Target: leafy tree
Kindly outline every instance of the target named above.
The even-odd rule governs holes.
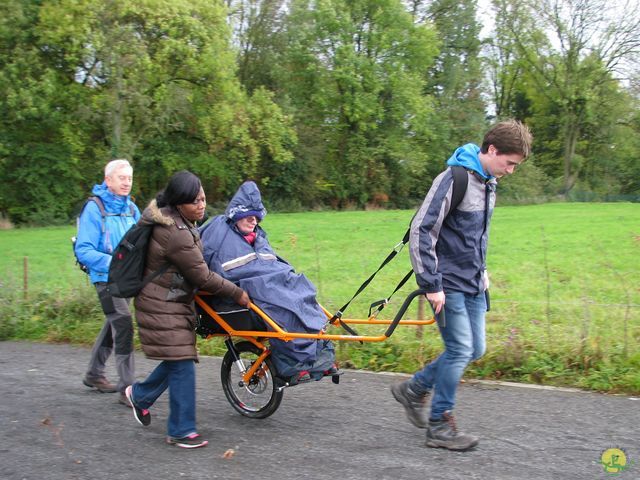
[[[243,86],[251,93],[258,87],[263,87],[274,92],[278,90],[275,71],[278,63],[279,54],[284,48],[282,31],[286,17],[285,0],[228,0],[228,17],[233,31],[233,43],[237,48],[238,77]]]
[[[292,112],[295,116],[300,142],[296,155],[307,163],[312,177],[305,184],[305,188],[313,187],[327,202],[336,207],[359,206],[372,202],[384,204],[389,196],[406,197],[410,188],[405,179],[422,168],[425,156],[425,141],[431,132],[428,122],[431,107],[429,99],[424,96],[422,74],[432,63],[436,51],[435,32],[430,27],[413,24],[411,17],[397,0],[321,0],[317,2],[296,0],[292,2],[286,30],[288,48],[283,59],[281,83],[288,94]]]
[[[82,107],[86,99],[81,88],[68,88],[64,68],[46,47],[37,43],[40,2],[9,0],[0,4],[0,108],[0,210],[8,215],[15,223],[58,223],[66,220],[74,202],[82,193],[78,185],[83,175],[82,158],[86,153],[90,130],[73,113]]]
[[[616,11],[615,7],[602,0],[561,1],[557,0],[525,1],[514,0],[496,5],[511,7],[511,13],[500,9],[496,15],[504,15],[510,38],[525,66],[528,79],[528,96],[532,101],[532,122],[538,138],[537,145],[543,145],[548,157],[557,155],[562,161],[560,193],[566,195],[574,186],[589,163],[595,160],[589,153],[591,145],[586,133],[592,124],[606,125],[596,111],[596,107],[613,91],[609,84],[616,83],[625,66],[640,50],[640,5],[630,2],[623,11]],[[548,113],[554,113],[558,121],[554,128],[550,125]],[[539,132],[549,132],[542,142]]]
[[[13,156],[26,135],[18,121],[23,117],[32,122],[31,132],[41,139],[41,148],[25,152],[24,168],[18,166],[11,174],[19,184],[27,179],[44,183],[43,188],[54,196],[67,194],[73,203],[96,180],[101,180],[100,172],[106,161],[117,156],[132,159],[136,170],[135,192],[143,202],[149,199],[176,169],[190,168],[203,177],[210,196],[233,191],[242,178],[264,174],[264,163],[290,162],[295,136],[285,117],[267,92],[258,89],[248,96],[236,78],[235,54],[230,48],[230,35],[223,3],[204,0],[116,0],[109,2],[94,0],[65,0],[30,3],[26,18],[22,2],[12,0],[8,8],[16,19],[5,15],[6,32],[13,40],[13,47],[4,58],[8,65],[1,84],[8,97],[1,108],[14,109],[16,117],[7,119],[2,161],[10,166]],[[14,218],[19,221],[27,217],[17,215],[16,209],[35,210],[30,190],[3,196]],[[47,186],[51,175],[64,177],[58,186]],[[10,22],[24,21],[23,33],[15,32]],[[60,217],[70,208],[60,201]]]
[[[486,128],[485,115],[486,107],[482,98],[483,73],[480,56],[481,45],[480,36],[480,25],[477,19],[476,0],[432,0],[425,9],[424,17],[433,24],[439,33],[440,51],[435,63],[426,73],[427,92],[435,98],[436,111],[433,121],[438,126],[429,145],[429,150],[434,161],[429,174],[433,177],[442,170],[445,161],[459,144],[474,141],[479,142]]]
[[[510,117],[523,119],[529,116],[529,101],[525,93],[527,89],[526,64],[519,56],[517,45],[511,33],[512,29],[520,29],[520,25],[531,23],[528,11],[518,7],[518,3],[511,0],[493,0],[493,5],[495,22],[494,30],[485,47],[485,64],[488,68],[488,76],[491,92],[491,101],[497,118],[505,118]]]

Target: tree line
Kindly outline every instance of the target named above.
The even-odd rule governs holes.
[[[519,174],[503,182],[501,193],[517,202],[589,192],[590,198],[640,198],[640,125],[638,61],[640,50],[640,8],[636,1],[621,5],[600,0],[494,0],[482,16],[475,0],[44,0],[5,0],[0,7],[0,213],[16,224],[51,224],[68,222],[111,158],[128,158],[134,165],[134,192],[141,207],[152,198],[174,171],[187,168],[201,177],[209,202],[224,202],[247,177],[259,182],[268,205],[277,211],[322,208],[405,208],[415,206],[452,151],[460,144],[480,141],[489,123],[511,116],[528,123],[534,133],[534,154]]]

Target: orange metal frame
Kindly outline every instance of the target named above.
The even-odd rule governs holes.
[[[245,338],[261,348],[261,342],[251,340],[252,337],[271,338],[276,338],[287,341],[297,338],[370,342],[378,342],[386,340],[390,336],[383,334],[378,336],[360,335],[347,335],[329,334],[324,331],[317,333],[288,332],[281,327],[255,304],[250,303],[249,308],[259,315],[263,320],[273,331],[260,331],[236,330],[211,308],[200,296],[209,294],[200,291],[195,297],[196,303],[225,330],[227,334],[214,334],[210,336],[236,336]],[[373,315],[366,319],[347,319],[341,318],[340,321],[346,324],[375,325],[390,325],[393,320],[379,320]],[[427,320],[400,320],[397,325],[429,325],[435,323],[435,317]],[[328,320],[332,318],[331,314],[323,307],[321,307]]]
[[[243,376],[243,380],[246,384],[261,367],[264,361],[272,352],[259,339],[276,338],[286,341],[298,338],[345,341],[378,342],[386,340],[390,335],[384,334],[375,336],[367,335],[348,335],[330,334],[323,330],[317,334],[297,332],[288,332],[281,327],[255,304],[250,303],[249,308],[255,312],[266,324],[273,331],[236,330],[228,323],[210,306],[203,300],[202,296],[210,295],[209,293],[200,291],[195,297],[195,302],[213,319],[224,329],[226,333],[212,334],[207,337],[239,337],[250,342],[260,349],[262,353]],[[391,325],[393,320],[379,320],[372,315],[366,319],[347,319],[341,318],[333,322],[334,327],[339,322],[346,324],[371,325]],[[429,325],[435,323],[435,317],[425,320],[399,320],[396,325]],[[323,307],[321,307],[328,321],[332,318],[331,314]]]

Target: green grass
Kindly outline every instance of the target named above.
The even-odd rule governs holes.
[[[497,207],[492,221],[488,265],[491,276],[492,309],[487,316],[488,351],[485,357],[468,368],[468,376],[579,386],[604,391],[640,392],[640,204],[559,203],[529,206]],[[75,231],[71,226],[0,231],[0,294],[2,323],[0,335],[22,338],[43,338],[55,341],[90,342],[101,323],[99,310],[91,309],[95,295],[83,273],[75,266],[69,239]],[[401,239],[414,212],[408,211],[320,212],[268,215],[263,224],[276,251],[309,277],[318,288],[320,302],[331,311],[341,307]],[[342,341],[337,350],[343,364],[360,368],[411,372],[442,350],[436,328],[427,326],[421,334],[406,326],[385,342],[361,345]],[[369,303],[387,296],[410,267],[406,248],[384,269],[366,291],[349,307],[345,317],[365,318]],[[411,280],[380,315],[390,319],[406,294],[416,287]],[[23,257],[28,256],[28,302],[23,301]],[[201,342],[202,352],[220,352],[220,346],[214,342]],[[48,302],[59,306],[42,313]],[[82,297],[81,307],[64,306],[78,303]],[[416,318],[413,307],[409,316]]]

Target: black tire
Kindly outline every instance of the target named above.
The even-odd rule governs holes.
[[[221,367],[221,377],[223,390],[227,399],[234,409],[241,414],[248,417],[262,419],[272,415],[278,408],[282,400],[283,392],[278,390],[276,383],[276,371],[270,359],[266,358],[262,365],[256,372],[248,384],[241,386],[242,376],[238,368],[234,363],[231,352],[227,352],[223,359]],[[259,348],[247,341],[236,343],[235,348],[246,370],[250,367],[262,353]]]

